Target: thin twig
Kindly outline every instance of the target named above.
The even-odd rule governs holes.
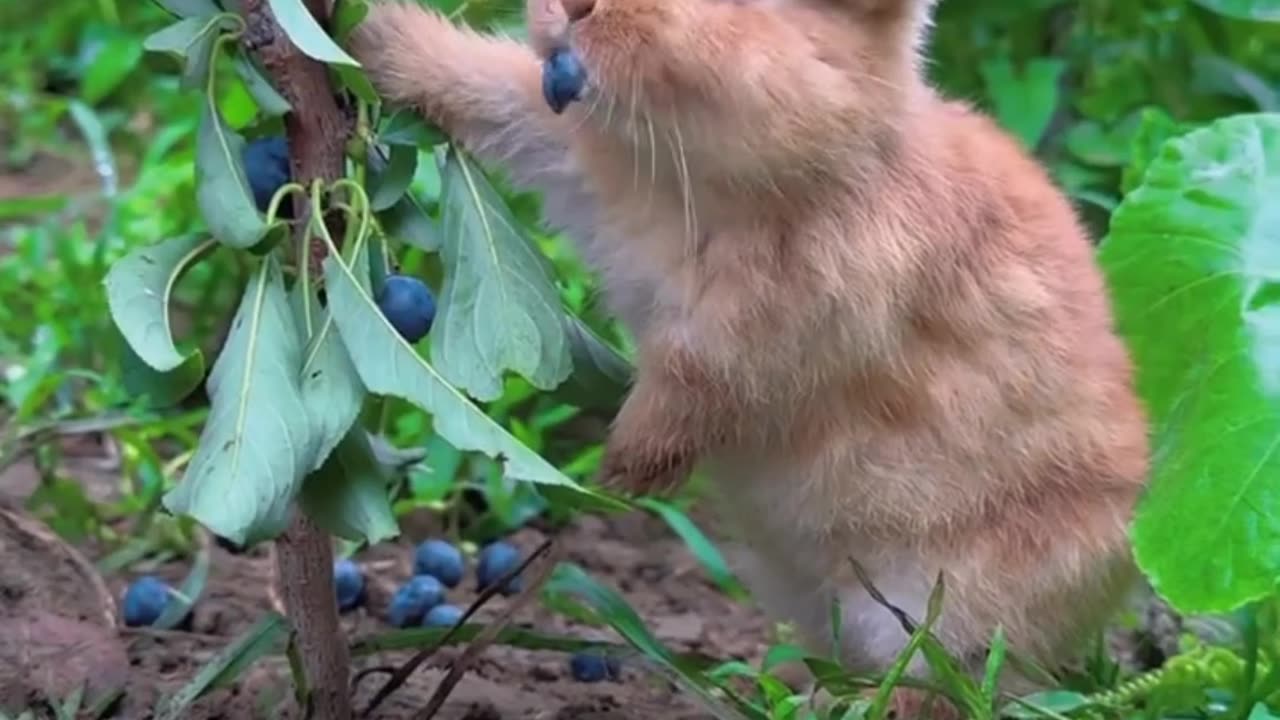
[[[533,562],[553,545],[554,538],[549,538],[536,549],[518,566],[509,571],[483,591],[471,604],[452,628],[434,643],[420,651],[412,658],[400,667],[393,675],[376,693],[361,713],[361,717],[368,717],[392,693],[405,683],[410,675],[424,662],[449,641],[459,628],[463,625],[491,598],[502,590],[510,580],[519,575]],[[361,680],[365,675],[356,676]]]
[[[476,637],[459,658],[453,662],[448,673],[437,687],[423,712],[419,714],[417,720],[429,720],[435,716],[468,668],[485,650],[511,621],[513,617],[535,597],[538,591],[546,582],[559,560],[559,545],[554,543],[554,538],[543,545],[552,548],[540,562],[541,566],[535,571],[522,590],[493,622],[489,623],[481,633]]]

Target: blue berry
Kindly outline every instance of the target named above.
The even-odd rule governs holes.
[[[290,181],[291,175],[288,143],[284,136],[272,136],[256,139],[246,144],[242,153],[242,160],[255,203],[259,210],[265,213],[268,209],[271,199],[279,188]],[[292,219],[292,201],[282,201],[277,216],[286,219]]]
[[[430,289],[417,278],[402,275],[392,274],[387,277],[382,288],[377,297],[378,306],[388,321],[404,339],[410,343],[416,343],[428,333],[433,323],[436,311],[435,299]]]
[[[453,545],[443,540],[433,539],[425,541],[418,546],[415,552],[414,567],[415,574],[429,575],[434,577],[450,589],[456,587],[464,575],[464,563],[462,553]]]
[[[400,588],[393,597],[388,610],[388,620],[393,626],[402,628],[421,623],[426,612],[443,602],[445,594],[445,588],[437,579],[428,575],[416,575]]]
[[[171,589],[167,583],[153,576],[141,576],[129,585],[123,597],[122,608],[123,619],[127,627],[151,626],[162,614],[170,601]]]
[[[518,549],[511,544],[504,541],[496,541],[484,547],[479,555],[476,571],[478,590],[483,591],[498,582],[502,576],[520,564],[520,555]],[[513,595],[520,592],[523,582],[522,576],[516,575],[499,591],[504,595]]]
[[[545,101],[555,114],[560,114],[571,103],[579,99],[586,84],[587,74],[578,54],[570,49],[559,49],[544,61],[542,79],[542,92]]]
[[[437,628],[446,628],[454,626],[463,616],[463,611],[455,605],[449,604],[439,604],[427,611],[423,620],[423,626]]]
[[[575,680],[586,683],[593,683],[602,681],[606,679],[618,679],[620,672],[620,666],[616,659],[597,653],[587,651],[573,654],[570,659],[570,667],[571,673]]]
[[[343,558],[337,561],[334,567],[334,578],[337,603],[340,612],[346,612],[360,605],[364,598],[365,580],[358,566],[352,560]]]

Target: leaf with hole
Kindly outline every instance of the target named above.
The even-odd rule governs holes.
[[[243,164],[242,155],[245,144],[244,138],[225,124],[214,102],[204,97],[197,136],[196,181],[197,205],[214,238],[227,246],[239,249],[260,249],[272,229],[256,206]]]
[[[448,383],[437,370],[397,333],[380,311],[371,291],[368,273],[368,242],[361,242],[350,265],[331,253],[323,262],[329,305],[347,351],[363,382],[370,392],[403,398],[432,414],[435,432],[458,449],[481,452],[491,458],[500,458],[505,476],[565,490],[577,505],[614,509],[626,506],[621,502],[577,485],[536,453],[519,442]]]
[[[431,336],[432,358],[445,378],[481,401],[494,401],[502,395],[504,372],[515,371],[540,390],[553,390],[570,375],[572,360],[564,319],[565,314],[547,262],[521,230],[498,192],[469,157],[451,147],[444,162],[442,200],[443,243],[440,251],[446,277],[440,295],[438,315]]]
[[[388,487],[390,480],[385,470],[377,461],[366,433],[361,427],[355,427],[343,438],[322,466],[305,480],[299,499],[301,508],[322,527],[334,534],[354,542],[363,542],[372,545],[397,536],[399,528],[391,507]]]
[[[307,56],[324,63],[336,65],[344,65],[357,68],[361,65],[333,41],[311,13],[302,0],[269,0],[272,13],[293,44]]]
[[[1280,202],[1280,115],[1244,114],[1226,118],[1167,142],[1146,171],[1142,184],[1126,197],[1114,215],[1099,253],[1113,296],[1117,324],[1137,363],[1137,385],[1152,425],[1152,464],[1149,485],[1137,511],[1132,532],[1136,558],[1157,591],[1183,613],[1225,613],[1275,592],[1280,567]]]
[[[114,263],[104,278],[108,307],[115,323],[135,353],[152,368],[160,372],[174,370],[201,352],[197,349],[190,354],[182,354],[175,346],[172,334],[169,309],[173,288],[184,272],[215,249],[215,242],[199,234],[187,234],[162,241],[154,245],[138,248]]]
[[[287,525],[291,503],[314,462],[315,440],[298,379],[304,352],[275,256],[267,256],[247,286],[223,348],[207,382],[210,409],[194,455],[180,484],[166,495],[163,502],[172,513],[191,516],[212,531],[240,545],[249,545],[278,535]]]

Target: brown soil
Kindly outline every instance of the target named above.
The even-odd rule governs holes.
[[[212,562],[208,585],[194,610],[191,632],[144,630],[113,626],[99,611],[94,623],[73,622],[94,613],[83,608],[87,597],[112,613],[134,571],[106,577],[107,597],[85,591],[92,581],[42,557],[22,567],[56,567],[61,571],[20,576],[29,596],[75,598],[75,602],[47,604],[48,613],[28,622],[72,626],[56,632],[16,625],[7,612],[0,644],[12,645],[13,633],[25,633],[23,647],[79,648],[80,661],[60,666],[51,660],[41,667],[64,668],[59,685],[111,669],[103,678],[126,681],[126,692],[112,718],[147,719],[157,700],[187,683],[210,658],[280,602],[272,591],[273,562],[267,546],[236,555],[210,543]],[[566,558],[624,596],[656,636],[674,650],[757,661],[765,648],[766,624],[754,610],[730,599],[717,590],[682,543],[650,516],[629,515],[610,519],[582,517],[560,534]],[[624,661],[621,680],[584,684],[570,677],[567,654],[494,645],[485,650],[436,717],[442,720],[617,720],[710,718],[710,714],[638,662]],[[349,636],[355,640],[392,629],[383,619],[392,592],[410,576],[413,545],[430,533],[431,521],[409,517],[401,540],[374,547],[356,556],[367,577],[367,604],[342,618]],[[217,690],[195,703],[187,719],[295,718],[287,666],[281,656],[263,659],[231,687]],[[370,717],[393,719],[418,717],[461,646],[439,651]],[[533,603],[516,615],[515,624],[544,633],[620,642],[611,630],[585,626]],[[0,507],[19,508],[36,481],[31,466],[19,464],[0,476]],[[82,481],[94,500],[112,495],[113,476],[86,466],[68,473]],[[353,670],[400,665],[414,653],[405,651],[355,658]],[[463,583],[449,594],[449,601],[464,607],[474,599],[474,563]],[[151,571],[178,586],[190,568],[184,561],[167,563]],[[509,539],[528,553],[546,536],[527,527]],[[386,678],[375,673],[363,680],[356,694],[360,707]],[[482,622],[500,613],[508,600],[498,595],[481,608],[474,621]],[[99,560],[109,549],[90,546],[81,548],[90,561]],[[4,656],[0,653],[0,681],[4,678]],[[64,553],[59,547],[43,555]]]

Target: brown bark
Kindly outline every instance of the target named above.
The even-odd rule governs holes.
[[[298,510],[290,527],[276,543],[277,580],[287,615],[293,625],[307,682],[309,717],[319,720],[351,720],[353,715],[349,686],[350,659],[346,638],[340,626],[333,587],[333,551],[330,536]],[[307,187],[313,179],[336,180],[345,175],[345,147],[354,123],[338,104],[326,67],[299,51],[275,21],[267,0],[242,0],[242,13],[246,23],[244,46],[255,55],[271,82],[293,108],[284,119],[290,151],[292,179]],[[311,239],[311,270],[318,273],[327,248],[322,240]],[[308,9],[325,26],[330,4],[326,0],[307,0]],[[302,219],[304,229],[310,205],[294,195],[295,217]],[[342,239],[341,217],[327,217],[330,233],[338,243]],[[307,235],[301,232],[295,241],[307,242]]]

